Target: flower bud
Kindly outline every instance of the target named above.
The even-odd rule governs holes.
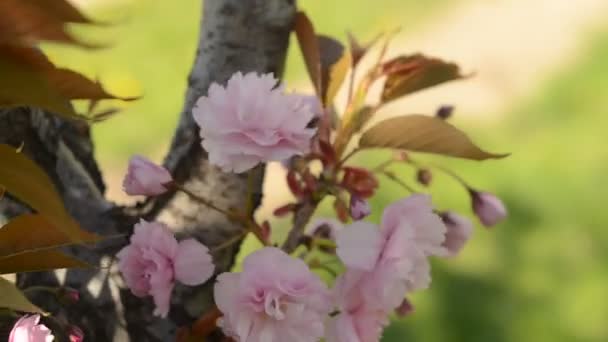
[[[418,169],[416,177],[418,182],[423,185],[426,186],[430,185],[430,184],[432,180],[432,174],[430,170],[429,169],[421,168],[422,169]]]
[[[80,295],[79,291],[73,288],[69,287],[62,287],[57,290],[57,295],[59,299],[67,303],[74,303],[80,300]]]
[[[371,209],[369,203],[364,199],[353,194],[350,199],[350,216],[355,220],[360,220],[370,215]]]
[[[410,302],[408,298],[404,298],[400,305],[395,309],[395,313],[400,317],[404,317],[414,312],[414,307],[412,303]]]
[[[440,214],[440,215],[447,229],[444,241],[442,245],[447,249],[449,258],[457,255],[469,239],[473,230],[473,226],[471,221],[465,217],[450,211],[445,212]]]
[[[486,192],[480,192],[472,190],[471,189],[472,205],[473,210],[483,225],[487,227],[491,227],[497,224],[506,218],[507,214],[507,210],[501,200],[493,194]]]
[[[129,162],[128,170],[123,182],[123,190],[129,195],[142,195],[149,196],[162,194],[168,190],[167,185],[172,182],[172,178],[169,172],[163,167],[155,164],[141,156],[132,156]]]
[[[443,120],[446,120],[452,116],[454,109],[454,107],[450,105],[443,105],[445,106],[441,106],[436,112],[436,117],[437,117]]]
[[[336,240],[336,233],[342,229],[343,225],[338,221],[333,219],[329,219],[319,218],[310,223],[306,230],[307,236],[334,241]],[[327,246],[319,246],[319,249],[327,253],[335,253],[335,248]],[[312,241],[310,241],[310,242],[312,246]]]
[[[341,185],[352,193],[360,197],[367,198],[371,197],[374,194],[375,190],[378,186],[378,181],[371,172],[366,169],[362,168],[348,167],[344,167],[344,175],[342,180]]]
[[[342,199],[336,198],[333,205],[336,213],[336,215],[340,221],[344,223],[348,221],[348,219],[349,213],[346,205]]]

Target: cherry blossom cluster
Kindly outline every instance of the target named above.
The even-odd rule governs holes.
[[[317,98],[286,92],[273,76],[236,72],[224,86],[213,84],[193,109],[194,120],[199,124],[203,148],[207,151],[210,163],[227,172],[242,173],[269,161],[282,162],[288,169],[287,182],[297,201],[276,209],[275,214],[279,216],[297,212],[305,204],[318,204],[319,196],[335,196],[334,206],[338,220],[323,217],[307,224],[307,230],[298,232],[297,221],[281,249],[270,243],[270,226],[221,208],[181,187],[166,169],[140,156],[132,157],[122,186],[128,195],[157,196],[169,191],[182,191],[209,207],[243,223],[243,236],[252,231],[265,246],[251,253],[244,259],[241,272],[225,272],[215,276],[214,293],[215,302],[221,316],[216,322],[226,336],[240,342],[283,341],[378,342],[392,312],[402,315],[412,312],[413,307],[407,296],[415,291],[426,289],[431,281],[429,257],[452,257],[458,254],[472,234],[473,224],[465,217],[450,211],[436,211],[428,194],[414,193],[389,205],[383,210],[381,222],[376,224],[363,220],[372,212],[368,200],[376,191],[379,183],[371,170],[344,164],[331,145],[321,135],[316,122],[325,112]],[[126,284],[137,297],[151,297],[155,305],[154,315],[165,317],[170,313],[172,292],[175,285],[196,286],[213,279],[215,268],[211,257],[217,249],[209,248],[196,239],[177,240],[168,225],[142,220],[135,225],[129,244],[118,253],[118,266]],[[493,226],[507,215],[502,203],[496,196],[467,187],[471,193],[472,208],[484,226]],[[314,270],[325,265],[315,257],[309,258],[314,252],[322,252],[343,265],[344,271],[336,277],[331,290]],[[28,322],[15,327],[16,334],[28,329],[34,335],[45,331],[31,316]],[[313,174],[306,163],[312,160],[320,160],[323,166],[321,174]],[[297,236],[295,247],[288,242],[293,236]],[[418,175],[427,183],[430,175]]]

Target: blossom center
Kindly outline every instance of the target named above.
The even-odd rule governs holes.
[[[277,320],[283,320],[285,317],[285,303],[282,303],[279,297],[274,295],[268,295],[265,299],[264,307],[265,309],[265,313],[269,316]]]

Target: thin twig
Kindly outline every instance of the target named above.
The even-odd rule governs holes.
[[[391,172],[389,171],[384,171],[381,173],[391,180],[400,185],[408,191],[412,193],[417,193],[417,191],[413,188],[397,177]]]
[[[211,253],[215,253],[228,247],[237,242],[241,240],[246,236],[249,231],[244,231],[240,233],[225,241],[219,245],[215,247],[210,250]]]
[[[285,252],[290,253],[294,251],[300,243],[300,239],[306,226],[312,217],[320,200],[316,201],[310,200],[305,202],[296,209],[294,213],[294,224],[292,228],[289,233],[287,238],[282,246],[282,248]]]

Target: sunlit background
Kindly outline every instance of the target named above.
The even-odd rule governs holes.
[[[498,194],[506,203],[511,215],[506,222],[490,230],[477,226],[473,238],[458,258],[435,261],[431,288],[412,296],[416,314],[396,320],[386,331],[384,341],[464,342],[511,341],[608,341],[608,218],[604,178],[608,173],[608,1],[604,0],[301,0],[300,5],[313,19],[318,31],[344,39],[347,29],[364,39],[398,28],[402,29],[391,44],[390,55],[420,51],[459,63],[466,72],[475,72],[475,78],[447,84],[394,103],[381,112],[383,116],[414,113],[433,113],[439,105],[452,104],[456,109],[452,123],[470,133],[474,140],[490,151],[513,153],[507,160],[476,162],[431,158],[454,170],[476,187]],[[136,152],[161,161],[182,107],[187,76],[193,60],[197,38],[201,0],[134,0],[128,1],[78,0],[90,16],[107,21],[111,26],[75,31],[112,47],[93,52],[53,45],[45,46],[56,62],[100,78],[112,92],[122,95],[143,95],[142,99],[126,106],[119,115],[95,126],[93,133],[111,197],[121,202],[120,181],[130,155]],[[452,179],[436,173],[430,190],[438,207],[471,214],[467,193]],[[286,77],[288,88],[310,90],[297,48],[291,46]],[[373,204],[376,221],[383,206],[408,193],[385,181]],[[258,216],[267,216],[274,206],[288,201],[281,180],[266,185],[272,190]],[[382,160],[383,155],[364,154],[356,161],[370,166]],[[413,171],[399,166],[393,170],[414,185]],[[270,166],[271,172],[280,173],[279,167]]]

